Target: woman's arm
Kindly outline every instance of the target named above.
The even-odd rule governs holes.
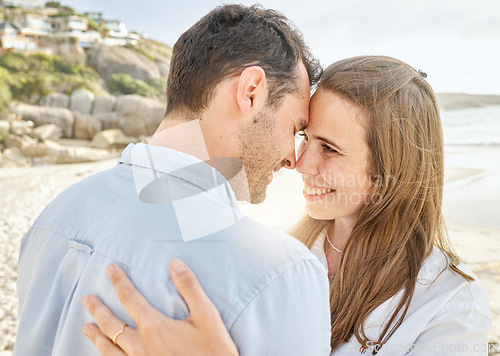
[[[126,326],[120,334],[124,323],[113,314],[97,297],[88,295],[84,299],[84,304],[94,317],[99,325],[87,324],[84,328],[84,333],[96,346],[104,356],[123,355],[166,355],[171,356],[182,355],[238,355],[238,351],[221,318],[217,309],[204,292],[195,275],[182,261],[175,259],[170,264],[170,274],[173,281],[189,308],[190,314],[185,320],[175,320],[167,317],[151,306],[148,302],[135,287],[122,269],[115,265],[108,266],[107,271],[122,303],[137,324],[136,329]],[[116,344],[112,343],[115,337]]]

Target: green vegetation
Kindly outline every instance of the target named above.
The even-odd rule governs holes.
[[[85,88],[90,90],[97,94],[102,93],[103,89],[95,82],[100,76],[91,68],[86,66],[80,62],[78,58],[70,56],[49,55],[41,53],[37,53],[29,56],[21,53],[9,53],[0,57],[0,110],[5,110],[11,100],[15,99],[27,101],[33,100],[33,98],[40,98],[52,92],[62,92],[70,95],[74,89]]]
[[[45,5],[46,8],[61,8],[62,6],[60,2],[56,1],[48,1],[50,2],[46,2]]]
[[[12,98],[12,94],[11,92],[9,83],[10,83],[12,79],[9,72],[5,69],[0,67],[0,111],[4,111],[10,102]]]
[[[83,88],[91,91],[97,96],[107,94],[101,85],[104,81],[93,67],[85,64],[85,60],[76,55],[52,55],[41,53],[37,53],[29,55],[17,52],[10,52],[0,57],[0,112],[7,110],[11,101],[16,100],[28,102],[35,104],[43,97],[53,92],[58,92],[70,95],[74,90]],[[134,94],[161,100],[165,100],[166,78],[152,79],[144,81],[133,78],[128,74],[122,73],[113,75],[112,79],[108,84],[110,93],[117,95]],[[158,41],[141,38],[136,46],[130,45],[125,46],[130,50],[140,53],[153,62],[160,62],[165,63],[170,60],[172,48]],[[45,6],[68,10],[65,6],[56,1],[47,2]],[[91,27],[103,31],[103,26],[91,21]],[[86,62],[90,61],[90,54],[87,54]],[[77,41],[76,37],[72,39],[73,43]],[[5,16],[5,8],[2,12]]]
[[[127,44],[123,47],[125,47],[132,50],[137,52],[143,55],[147,58],[151,60],[151,61],[155,61],[155,56],[139,46],[140,45],[135,46],[131,44]]]
[[[150,59],[154,61],[157,59],[170,60],[172,53],[172,48],[160,42],[154,40],[142,38],[135,47],[130,45],[127,47],[143,54]]]
[[[148,97],[163,99],[165,91],[166,78],[155,79],[151,79],[147,82],[137,79],[135,79],[128,74],[124,73],[117,74],[113,74],[109,85],[111,93],[115,95],[130,94],[135,94]]]
[[[59,13],[55,15],[51,17],[56,17],[67,16],[76,14],[76,11],[72,8],[68,6],[62,5],[60,2],[56,1],[50,1],[45,3],[45,7],[48,8],[52,8],[59,9]]]

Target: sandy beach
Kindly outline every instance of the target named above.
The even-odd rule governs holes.
[[[500,189],[491,190],[490,182],[498,182],[500,178],[500,168],[483,166],[479,164],[464,164],[463,153],[470,152],[484,155],[485,148],[462,147],[456,152],[448,152],[447,162],[444,211],[451,239],[458,253],[479,278],[489,293],[494,322],[489,338],[491,343],[498,343],[500,339],[500,227],[498,208],[495,203],[499,196]],[[0,311],[0,356],[12,355],[17,323],[16,269],[20,242],[22,237],[45,206],[62,190],[87,176],[115,165],[116,159],[94,163],[4,168],[0,169]],[[269,188],[267,201],[257,207],[242,203],[241,210],[255,219],[280,229],[287,229],[303,214],[302,189],[301,177],[296,172],[281,170],[275,177]],[[494,147],[487,150],[491,157],[500,157],[500,148]],[[475,212],[482,211],[483,215]],[[467,162],[474,163],[474,159]]]

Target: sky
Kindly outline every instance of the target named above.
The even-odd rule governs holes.
[[[455,92],[481,94],[500,94],[500,0],[301,0],[260,0],[260,4],[267,8],[272,8],[285,14],[302,32],[306,41],[324,67],[342,58],[367,54],[392,56],[404,61],[428,74],[428,80],[436,92]],[[118,19],[124,22],[128,29],[173,46],[179,36],[200,18],[217,6],[229,2],[213,0],[143,0],[139,2],[119,0],[62,0],[62,4],[73,7],[79,12],[100,11],[106,19]],[[249,5],[256,2],[241,0],[235,2]]]

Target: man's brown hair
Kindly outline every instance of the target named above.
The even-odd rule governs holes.
[[[234,75],[238,75],[246,68],[254,65],[262,67],[265,72],[269,87],[268,104],[274,108],[278,106],[281,98],[297,89],[298,73],[297,67],[300,62],[304,63],[309,76],[311,86],[317,83],[321,74],[321,68],[317,60],[313,58],[300,33],[285,16],[273,10],[268,10],[258,6],[224,5],[213,10],[180,36],[173,49],[167,87],[167,114],[176,111],[186,112],[196,115],[201,114],[211,100],[215,87],[224,79]]]

